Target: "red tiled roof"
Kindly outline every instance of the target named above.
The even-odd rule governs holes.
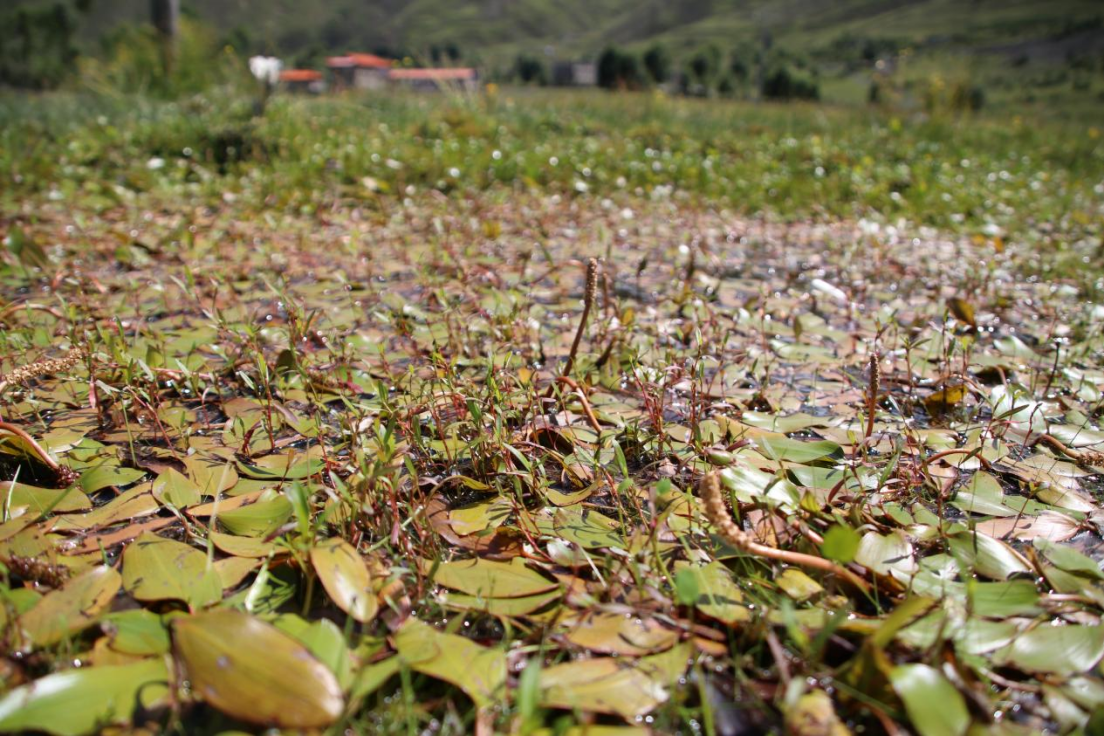
[[[321,80],[322,76],[321,72],[305,69],[288,69],[280,72],[279,77],[280,81],[289,82],[308,82]]]
[[[389,69],[392,65],[392,61],[383,57],[371,54],[355,53],[351,53],[343,56],[331,57],[327,58],[326,63],[329,68],[346,68],[351,67],[366,68]]]
[[[391,79],[400,81],[407,80],[458,81],[476,79],[476,71],[471,68],[418,68],[416,69],[393,69],[388,73]]]

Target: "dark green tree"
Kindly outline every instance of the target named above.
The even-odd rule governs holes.
[[[23,5],[11,11],[0,10],[0,84],[37,89],[56,87],[73,71],[77,55],[74,41],[77,28],[77,20],[67,3],[57,2],[51,5],[33,6]]]
[[[710,86],[719,69],[721,54],[716,46],[710,45],[697,51],[691,58],[689,64],[689,70],[695,81],[706,87]]]
[[[671,76],[671,59],[665,47],[659,44],[655,44],[646,51],[643,57],[643,65],[651,82],[655,84],[664,84]]]
[[[543,86],[547,84],[548,78],[546,66],[540,58],[527,54],[522,53],[517,56],[514,66],[514,77],[524,84],[534,84]]]
[[[615,89],[618,85],[618,77],[620,52],[614,47],[606,47],[598,57],[597,66],[597,81],[599,86],[609,89]]]

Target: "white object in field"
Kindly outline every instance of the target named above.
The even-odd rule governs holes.
[[[259,80],[270,86],[275,86],[279,80],[279,75],[283,68],[283,64],[281,60],[275,57],[261,56],[254,56],[249,59],[249,68],[252,74]]]
[[[819,278],[815,278],[810,282],[813,289],[823,293],[840,303],[846,303],[849,301],[846,293],[837,287]]]

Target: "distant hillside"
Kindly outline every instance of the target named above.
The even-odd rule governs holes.
[[[855,104],[881,96],[880,83],[893,102],[917,106],[931,93],[970,95],[969,107],[1035,107],[1044,112],[1077,110],[1091,115],[1104,105],[1104,4],[1099,0],[182,0],[183,12],[210,27],[241,52],[275,54],[292,63],[318,67],[324,55],[356,51],[480,66],[488,79],[509,72],[520,53],[541,61],[593,59],[611,44],[638,54],[658,43],[665,47],[676,71],[689,68],[696,54],[714,67],[707,93],[749,95],[762,57],[779,61],[811,81],[822,100]],[[101,40],[121,24],[147,21],[150,0],[91,0],[87,12],[71,14],[78,22],[76,37],[83,52],[95,52]],[[81,0],[9,0],[0,11],[0,18],[19,7],[42,9]]]
[[[643,46],[656,40],[665,42],[676,55],[710,42],[724,48],[756,42],[766,30],[780,46],[809,53],[848,36],[891,38],[918,45],[976,49],[1008,47],[1015,44],[1036,48],[1059,42],[1081,27],[1096,27],[1096,44],[1100,44],[1104,5],[1098,0],[183,0],[183,10],[227,32],[244,31],[258,50],[293,55],[310,48],[418,53],[453,46],[468,58],[490,61],[511,57],[519,51],[540,52],[567,58],[592,56],[609,43]],[[85,35],[92,39],[120,22],[146,20],[149,0],[93,0]],[[57,0],[15,0],[15,4],[51,5]]]

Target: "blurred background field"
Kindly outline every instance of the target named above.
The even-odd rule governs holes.
[[[1045,218],[1075,227],[1092,223],[1101,184],[1100,113],[1104,108],[1104,9],[1096,2],[893,1],[763,2],[704,0],[674,3],[603,0],[597,3],[487,0],[463,3],[419,2],[183,2],[172,64],[167,66],[145,2],[19,0],[0,9],[0,163],[12,178],[1,194],[8,210],[29,193],[82,197],[89,205],[107,207],[130,191],[182,188],[310,209],[345,197],[402,192],[411,187],[449,192],[494,187],[704,198],[747,212],[768,211],[783,216],[899,217],[955,229],[1014,228]],[[320,84],[335,87],[325,59],[353,51],[378,52],[399,67],[471,67],[478,75],[480,90],[439,94],[351,93],[302,96],[279,95],[265,107],[261,87],[248,73],[246,59],[260,53],[323,75]],[[563,77],[572,64],[587,67],[595,77]]]
[[[308,727],[335,733],[701,734],[918,732],[922,736],[1088,732],[1104,721],[1103,479],[1104,475],[1104,7],[1098,2],[903,0],[470,0],[184,0],[174,33],[154,29],[147,0],[9,0],[0,5],[0,412],[0,732],[94,733],[108,723],[179,734]]]
[[[1055,117],[1093,117],[1104,95],[1104,12],[1095,1],[897,0],[785,1],[728,0],[563,2],[487,0],[473,2],[312,0],[308,2],[241,0],[186,0],[181,9],[187,50],[206,45],[244,55],[278,55],[291,66],[320,67],[327,55],[366,50],[408,63],[473,66],[493,82],[551,82],[556,63],[598,61],[605,51],[630,58],[619,74],[622,85],[636,87],[675,84],[695,95],[757,97],[767,76],[782,72],[828,103],[864,104],[873,99],[920,108],[952,104]],[[147,20],[150,4],[144,0],[13,0],[0,13],[0,83],[51,88],[72,79],[75,66],[99,81],[151,89],[162,85],[148,78],[156,66],[142,48],[140,23]],[[198,76],[215,74],[219,54],[206,51],[180,65],[179,90],[194,87]]]

